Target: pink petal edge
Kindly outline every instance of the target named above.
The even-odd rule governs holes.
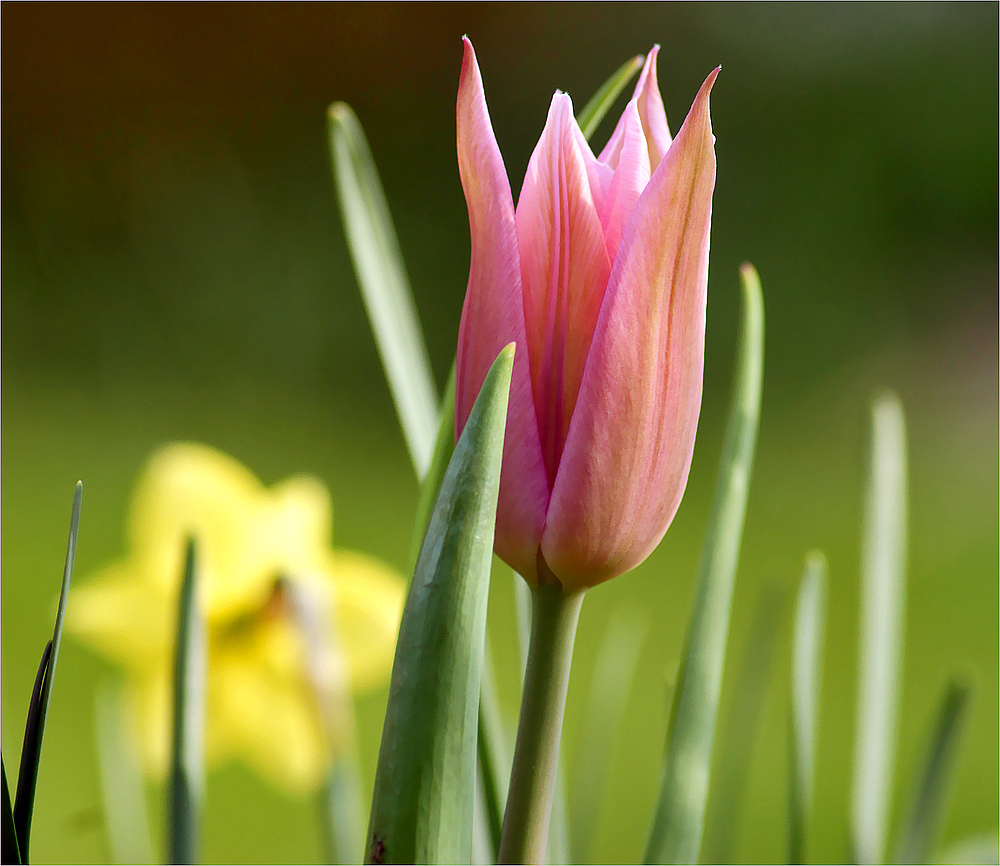
[[[457,102],[457,143],[460,174],[469,212],[471,243],[470,277],[460,324],[457,352],[455,435],[460,435],[491,364],[509,342],[517,344],[511,385],[500,486],[495,546],[498,554],[531,582],[537,582],[537,554],[550,492],[543,462],[531,386],[521,287],[521,271],[511,189],[489,117],[480,71],[471,42],[464,37],[464,55]]]
[[[681,129],[636,206],[615,261],[553,491],[540,549],[565,591],[593,585],[627,571],[645,559],[662,538],[680,503],[690,466],[701,399],[711,200],[715,177],[715,157],[708,96],[719,70],[714,70],[702,86]]]

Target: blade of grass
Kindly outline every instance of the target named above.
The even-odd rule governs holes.
[[[409,574],[413,572],[431,513],[439,491],[443,477],[453,453],[455,442],[454,429],[456,365],[453,361],[439,412],[439,424],[433,452],[428,470],[420,481],[420,490],[411,545],[409,565]]]
[[[601,122],[619,95],[629,82],[642,67],[645,59],[643,55],[636,55],[620,66],[598,89],[577,116],[578,123],[585,137],[589,140],[596,131]]]
[[[183,578],[179,599],[177,637],[175,656],[172,758],[169,785],[168,840],[168,862],[175,864],[192,864],[197,862],[199,842],[201,808],[204,783],[203,748],[205,668],[205,644],[204,623],[199,610],[198,600],[196,550],[195,540],[190,539],[187,545]]]
[[[815,747],[821,684],[821,669],[825,624],[827,565],[825,556],[817,550],[808,554],[798,596],[793,637],[789,746],[790,750],[789,863],[805,863],[812,810],[814,779]]]
[[[736,847],[741,827],[742,809],[755,744],[770,685],[773,658],[786,602],[784,591],[769,585],[761,592],[748,634],[738,656],[740,660],[731,703],[719,729],[706,822],[703,860],[712,863],[735,862]]]
[[[98,687],[95,704],[95,717],[98,765],[106,829],[113,862],[120,864],[154,863],[154,858],[142,777],[136,762],[129,750],[129,736],[124,723],[124,707],[120,687],[104,682]]]
[[[671,712],[660,792],[645,856],[645,863],[691,863],[698,859],[703,828],[712,753],[729,628],[733,592],[759,423],[764,354],[764,308],[759,278],[751,265],[745,263],[740,270],[743,299],[732,400],[725,442],[701,566],[695,603]]]
[[[470,861],[477,740],[490,568],[513,350],[512,344],[500,353],[485,381],[445,473],[412,580],[401,623],[379,755],[367,841],[367,863],[457,863]]]
[[[487,823],[490,849],[488,862],[495,863],[499,849],[503,813],[506,800],[506,787],[507,775],[510,764],[510,752],[506,742],[496,691],[491,654],[487,643],[484,659],[479,717],[479,727],[477,748],[480,786],[482,790],[483,812]]]
[[[5,766],[0,757],[0,773],[2,773],[3,796],[2,853],[3,863],[22,864],[13,817],[13,810]]]
[[[619,733],[640,652],[648,631],[648,618],[622,606],[612,614],[599,649],[589,688],[573,788],[573,862],[587,863],[605,792],[605,782],[615,740]]]
[[[870,469],[866,495],[865,527],[863,536],[858,707],[851,815],[852,840],[857,863],[883,863],[885,855],[886,833],[891,795],[899,694],[899,672],[904,622],[907,513],[907,454],[905,422],[902,406],[896,395],[886,393],[873,400]]]
[[[948,685],[940,705],[937,722],[929,742],[922,772],[917,784],[909,813],[903,827],[894,862],[902,864],[930,864],[947,803],[947,796],[956,766],[961,733],[971,703],[972,686],[954,679]]]
[[[21,758],[13,813],[20,854],[24,862],[28,862],[30,832],[43,738],[51,697],[53,680],[60,647],[66,608],[75,559],[82,501],[82,482],[78,481],[74,492],[62,582],[52,639],[47,644],[39,667],[28,715]]]
[[[336,191],[352,261],[409,452],[418,477],[423,477],[429,465],[438,427],[438,401],[431,367],[400,248],[381,182],[367,141],[359,121],[349,106],[339,101],[328,108],[328,129]]]

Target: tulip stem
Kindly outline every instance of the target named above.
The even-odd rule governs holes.
[[[517,738],[499,853],[499,863],[541,864],[544,860],[553,798],[563,717],[576,628],[584,594],[582,590],[568,595],[556,584],[542,583],[533,588],[532,624]]]

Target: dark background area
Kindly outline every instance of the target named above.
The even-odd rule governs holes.
[[[392,208],[440,385],[451,363],[468,266],[468,226],[455,158],[454,107],[463,32],[476,44],[492,119],[516,194],[554,88],[568,91],[579,107],[623,59],[661,43],[659,77],[671,128],[677,130],[704,75],[722,63],[712,105],[719,169],[714,206],[704,409],[688,494],[664,545],[635,573],[594,591],[584,607],[564,745],[571,777],[589,673],[610,612],[623,607],[648,615],[651,627],[613,761],[593,854],[601,862],[640,857],[652,807],[668,693],[683,636],[721,441],[738,313],[737,267],[753,260],[764,283],[768,334],[763,423],[734,614],[731,659],[738,659],[759,597],[794,590],[805,551],[820,546],[830,558],[830,616],[818,778],[817,860],[843,859],[853,731],[857,579],[867,405],[875,388],[893,387],[908,410],[911,462],[911,552],[896,807],[901,809],[945,679],[960,668],[979,686],[943,841],[995,828],[997,811],[997,467],[998,7],[994,4],[4,4],[3,6],[3,276],[2,313],[3,747],[8,770],[15,765],[34,667],[51,621],[73,483],[82,476],[86,488],[78,567],[80,580],[122,552],[130,486],[150,450],[171,438],[200,439],[236,455],[269,484],[297,471],[315,471],[334,491],[336,545],[365,549],[405,567],[416,489],[353,277],[332,192],[323,112],[331,100],[349,101],[366,129]],[[93,688],[111,669],[69,639],[64,646],[39,789],[34,859],[79,862],[106,858],[92,744]],[[209,777],[205,861],[314,860],[319,854],[311,804],[289,800],[236,765]],[[709,819],[708,836],[734,826],[736,857],[764,862],[784,856],[786,638],[781,639],[741,813]],[[510,588],[499,572],[490,614],[503,694],[513,714],[516,650],[509,645]],[[369,785],[385,693],[358,704]],[[728,671],[723,714],[732,703],[734,661]],[[614,111],[594,140],[599,150],[616,120]]]

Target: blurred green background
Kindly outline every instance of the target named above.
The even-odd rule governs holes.
[[[74,482],[85,481],[78,580],[122,553],[130,487],[149,451],[172,438],[201,440],[234,454],[269,484],[294,472],[314,471],[333,489],[336,545],[364,549],[405,568],[417,491],[347,256],[327,165],[324,108],[336,98],[351,103],[366,128],[393,211],[440,385],[452,359],[468,264],[468,227],[454,150],[454,104],[464,32],[476,44],[496,133],[516,192],[555,87],[570,92],[579,107],[619,62],[660,42],[660,88],[675,131],[708,70],[724,66],[712,98],[719,167],[715,198],[703,418],[685,502],[660,548],[639,570],[593,591],[583,608],[563,745],[572,789],[589,675],[610,614],[621,607],[648,618],[650,628],[619,734],[591,855],[597,863],[641,857],[658,779],[667,702],[689,610],[724,422],[738,308],[737,265],[749,258],[761,271],[768,314],[764,413],[738,583],[723,705],[725,723],[756,605],[769,592],[783,604],[773,669],[739,810],[728,814],[713,790],[706,843],[739,859],[768,863],[785,855],[788,616],[806,550],[821,547],[830,560],[830,600],[812,857],[830,862],[846,858],[856,667],[856,608],[867,405],[876,387],[895,388],[908,411],[911,463],[911,542],[895,810],[901,813],[946,678],[960,669],[978,685],[942,842],[996,828],[998,807],[998,420],[997,375],[998,8],[996,4],[801,5],[5,4],[3,16],[2,743],[9,773],[14,771],[35,667],[52,621]],[[93,738],[93,689],[111,669],[72,639],[63,644],[42,764],[32,845],[34,861],[97,862],[110,857],[100,811]],[[204,861],[315,862],[321,849],[313,802],[287,798],[237,764],[208,777]],[[491,597],[492,640],[505,708],[517,712],[510,576],[498,569]],[[385,691],[359,701],[364,774],[371,786]],[[594,141],[601,147],[615,120],[610,117]]]

